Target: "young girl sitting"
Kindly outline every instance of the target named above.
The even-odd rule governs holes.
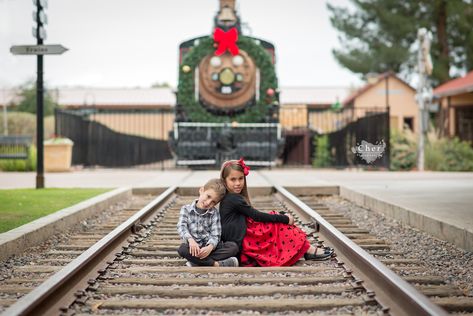
[[[275,212],[268,213],[260,212],[252,207],[247,188],[246,177],[249,173],[249,168],[242,159],[226,161],[222,164],[221,177],[225,185],[227,192],[220,204],[220,213],[222,228],[222,241],[235,241],[240,246],[241,266],[289,266],[295,264],[303,255],[306,260],[326,260],[330,258],[334,250],[330,248],[318,248],[310,245],[306,235],[301,229],[293,225],[295,220],[290,214],[282,215]]]

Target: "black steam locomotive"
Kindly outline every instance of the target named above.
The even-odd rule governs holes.
[[[213,36],[201,36],[181,43],[179,47],[179,77],[174,127],[170,140],[173,151],[177,159],[176,164],[194,167],[206,167],[219,166],[223,160],[244,157],[249,165],[258,166],[269,166],[274,164],[282,149],[283,143],[279,121],[279,93],[275,67],[275,52],[274,45],[262,39],[241,35],[240,19],[235,10],[235,0],[220,0],[220,7],[214,21],[215,26]]]

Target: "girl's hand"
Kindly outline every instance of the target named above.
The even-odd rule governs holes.
[[[288,225],[294,225],[294,218],[291,214],[287,213],[285,214],[289,219]]]

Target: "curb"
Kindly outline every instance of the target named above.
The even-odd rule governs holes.
[[[28,248],[39,244],[49,238],[56,233],[65,231],[75,225],[79,222],[91,216],[115,203],[131,197],[132,193],[131,188],[120,188],[107,192],[51,214],[28,223],[4,233],[0,234],[0,260],[5,260],[11,256],[22,252]]]
[[[473,251],[473,232],[467,231],[467,230],[418,213],[413,210],[390,203],[363,193],[358,192],[340,185],[340,196],[372,211],[384,214],[388,217],[398,220],[402,223],[416,228],[442,240],[447,241],[467,251]]]

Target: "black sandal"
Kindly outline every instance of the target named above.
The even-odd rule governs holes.
[[[332,255],[334,252],[333,248],[329,247],[324,247],[320,249],[323,249],[325,251],[321,254],[316,254],[317,252],[317,248],[316,251],[314,254],[306,253],[304,254],[304,258],[305,260],[322,261],[330,259]]]

